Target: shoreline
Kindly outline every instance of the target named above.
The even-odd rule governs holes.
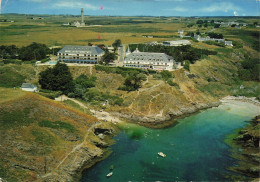
[[[260,177],[260,168],[259,164],[260,158],[259,151],[260,147],[259,138],[260,137],[258,129],[260,124],[260,115],[258,115],[251,120],[249,125],[247,125],[241,128],[239,128],[233,131],[233,132],[226,136],[225,141],[225,143],[231,147],[231,149],[229,149],[231,157],[237,160],[237,165],[235,165],[229,166],[228,170],[232,171],[241,175],[245,176],[251,180],[249,181],[259,181]],[[240,177],[236,175],[232,175],[234,176],[230,176],[230,178],[237,181],[242,180],[244,181],[246,179]]]
[[[254,99],[256,98],[238,97],[229,96],[222,98],[217,106],[212,106],[215,107],[217,107],[221,105],[226,103],[237,104],[238,102],[241,103],[247,103],[252,104],[258,107],[260,107],[260,102],[256,100]],[[177,120],[180,119],[187,117],[193,114],[195,114],[202,111],[213,107],[208,107],[209,108],[204,108],[196,110],[195,112],[191,113],[184,114],[172,119],[173,120],[167,121],[159,121],[162,122],[167,122],[166,126],[165,123],[163,126],[165,127],[158,127],[158,123],[154,124],[157,126],[154,128],[161,128],[170,127],[174,127],[174,125],[178,124]],[[93,162],[91,165],[84,167],[84,170],[86,170],[90,168],[96,164],[96,163],[101,161],[105,159],[106,157],[110,155],[110,153],[108,154],[102,158],[100,158],[94,161]],[[147,127],[146,125],[143,124],[143,123],[127,121],[127,122]],[[148,125],[149,128],[153,128],[154,127],[149,127]],[[125,121],[120,120],[123,122]],[[82,169],[81,173],[83,171]],[[82,174],[83,173],[79,174],[82,175]],[[112,113],[107,113],[110,114]],[[117,118],[119,117],[114,117]],[[161,124],[160,126],[162,126]]]
[[[133,122],[130,118],[129,121],[126,117],[122,117],[122,113],[118,113],[112,112],[110,113],[102,110],[98,111],[92,110],[91,111],[95,117],[106,122],[111,123],[117,126],[118,123],[123,123],[121,122],[127,123],[127,122],[151,128],[162,128],[171,127],[177,124],[177,120],[180,119],[184,118],[210,108],[217,107],[224,103],[230,102],[232,103],[237,102],[235,103],[240,102],[244,103],[245,102],[256,105],[256,106],[260,107],[260,102],[256,100],[254,99],[256,98],[238,97],[228,96],[219,100],[219,102],[210,103],[202,105],[199,105],[202,107],[195,107],[197,108],[191,111],[193,112],[184,112],[178,115],[174,115],[168,120],[161,120],[157,122],[154,123],[150,121],[145,122],[143,121]],[[73,176],[73,180],[74,179],[78,181],[81,179],[82,173],[83,171],[88,169],[95,165],[97,163],[103,160],[108,157],[111,153],[113,151],[109,151],[109,148],[101,148],[102,152],[102,156],[97,156],[91,159],[88,164],[86,164],[77,169],[74,170],[77,171],[77,175]],[[107,142],[108,143],[108,147],[112,145],[114,141],[113,141],[112,137],[118,134],[118,130],[116,132],[112,134],[113,136],[110,136]]]
[[[219,100],[223,103],[232,101],[236,101],[239,102],[237,101],[249,103],[254,105],[260,107],[260,102],[254,97],[249,97],[241,96],[237,97],[233,96],[225,96],[227,97],[223,97],[223,98]]]

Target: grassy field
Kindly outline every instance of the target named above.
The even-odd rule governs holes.
[[[84,138],[90,126],[98,121],[97,119],[89,115],[79,111],[61,103],[59,103],[35,94],[6,88],[0,88],[0,137],[5,140],[0,140],[0,173],[1,177],[9,181],[35,181],[40,175],[44,174],[44,157],[48,159],[47,173],[54,169],[58,164],[74,146],[84,141],[89,150],[95,149],[95,145],[90,142],[88,138],[85,142]]]
[[[46,44],[50,46],[55,45],[76,44],[81,45],[85,45],[90,42],[96,44],[100,44],[111,45],[115,39],[121,39],[124,44],[168,40],[168,37],[177,36],[178,29],[182,29],[186,32],[191,31],[197,31],[198,29],[202,32],[206,32],[212,29],[212,27],[206,27],[199,28],[195,26],[188,28],[187,25],[191,23],[195,24],[198,19],[190,18],[173,18],[141,17],[86,17],[85,20],[87,25],[101,25],[103,26],[80,28],[61,26],[64,23],[72,22],[81,19],[76,16],[42,16],[44,19],[33,20],[32,17],[38,17],[31,15],[28,16],[24,15],[1,15],[0,19],[9,21],[6,22],[0,22],[0,32],[1,36],[0,39],[1,43],[7,45],[14,44],[20,46],[28,45],[33,42],[37,42]],[[141,37],[144,35],[151,35],[160,37],[162,38],[149,38]],[[11,20],[15,21],[12,24],[10,21]]]

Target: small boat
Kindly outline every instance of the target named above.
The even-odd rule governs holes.
[[[166,157],[166,155],[164,153],[160,152],[158,152],[158,155],[162,157]]]
[[[111,172],[106,175],[108,177],[109,177],[113,175],[113,172]]]

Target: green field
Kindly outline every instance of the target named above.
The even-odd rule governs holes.
[[[65,45],[69,44],[80,45],[86,45],[89,43],[110,45],[117,39],[121,39],[123,44],[138,43],[142,43],[156,41],[162,41],[172,39],[178,39],[178,30],[180,29],[184,30],[184,33],[191,32],[207,32],[213,29],[213,26],[203,27],[203,26],[199,28],[196,24],[197,18],[151,17],[102,17],[88,16],[84,18],[87,25],[101,25],[82,28],[70,27],[61,25],[68,22],[72,23],[80,20],[80,16],[53,16],[49,15],[40,16],[44,19],[31,19],[34,17],[40,17],[35,15],[24,15],[8,14],[0,16],[0,42],[4,45],[9,45],[13,44],[19,46],[26,46],[33,42],[43,43],[49,46],[58,45]],[[213,32],[220,33],[224,32],[226,37],[234,40],[238,38],[252,43],[251,35],[259,35],[259,29],[252,27],[242,27],[242,30],[234,30],[230,28],[219,28]],[[245,19],[237,18],[221,18],[224,21],[236,21],[245,22],[251,24],[254,22],[260,23],[257,18],[249,18]],[[219,20],[220,18],[201,18],[209,21],[213,19]],[[154,36],[154,38],[141,37],[144,35]],[[193,24],[192,28],[186,26]]]

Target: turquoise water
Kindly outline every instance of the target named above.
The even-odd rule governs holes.
[[[102,182],[111,182],[144,181],[146,182],[155,181],[223,181],[225,176],[232,173],[226,169],[232,165],[236,165],[236,160],[230,157],[229,148],[224,142],[225,136],[231,133],[235,129],[242,127],[248,123],[243,121],[249,121],[259,113],[259,108],[253,106],[233,104],[226,103],[217,108],[213,108],[180,120],[178,124],[172,127],[164,129],[150,129],[130,124],[124,125],[120,134],[114,137],[116,144],[111,147],[113,151],[109,157],[93,166],[92,168],[83,171],[81,182],[89,181]],[[105,177],[110,171],[110,165],[114,165],[113,174],[110,178]],[[159,157],[157,152],[162,152],[168,156],[165,158]]]

